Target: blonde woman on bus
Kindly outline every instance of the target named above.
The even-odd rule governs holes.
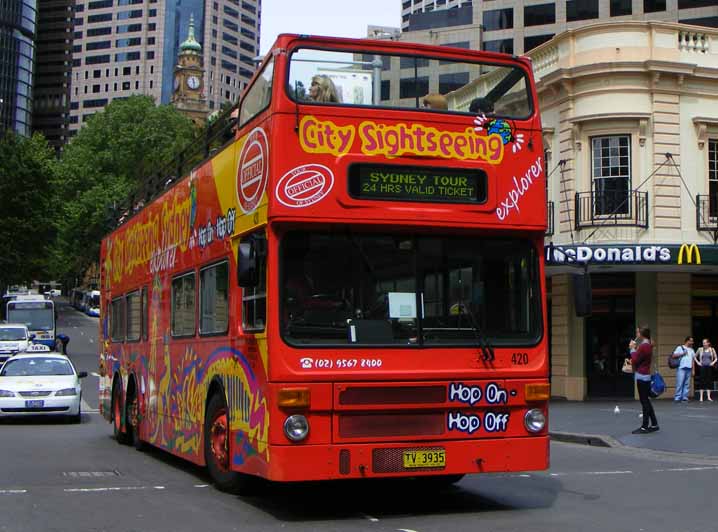
[[[309,94],[310,99],[317,102],[324,103],[340,102],[336,88],[332,80],[326,75],[321,74],[319,75],[315,75],[312,79]]]

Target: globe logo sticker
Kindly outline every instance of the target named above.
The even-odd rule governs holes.
[[[253,212],[257,207],[266,189],[268,178],[268,144],[265,132],[260,128],[255,128],[249,134],[240,153],[237,172],[237,195],[240,208],[245,214]]]

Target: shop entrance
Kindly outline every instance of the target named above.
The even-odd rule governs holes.
[[[716,293],[718,289],[718,276],[712,276],[694,275],[692,278],[692,290],[693,294],[692,303],[692,334],[694,335],[695,347],[696,351],[701,346],[703,338],[708,338],[714,348],[718,343],[718,294]],[[714,368],[713,375],[713,389],[718,391],[718,372]],[[694,382],[694,389],[698,388],[698,383]]]
[[[592,278],[593,294],[593,309],[592,316],[586,319],[586,356],[587,394],[589,398],[623,397],[630,398],[634,397],[634,384],[632,375],[622,373],[621,369],[624,360],[628,355],[628,344],[635,334],[635,274],[621,274],[605,275],[593,274]]]

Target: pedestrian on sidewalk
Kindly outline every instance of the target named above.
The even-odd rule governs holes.
[[[718,361],[718,357],[715,350],[711,345],[709,339],[704,338],[702,342],[702,346],[696,353],[694,359],[698,368],[698,372],[700,400],[702,403],[704,392],[706,393],[708,401],[712,401],[711,395],[712,381],[712,370]]]
[[[634,370],[635,379],[639,397],[642,407],[642,426],[631,432],[634,434],[641,434],[658,431],[659,428],[656,416],[649,395],[651,387],[651,366],[653,349],[650,329],[644,326],[639,328],[639,335],[636,348],[631,354],[631,360]]]
[[[674,398],[674,402],[688,401],[693,362],[695,356],[695,352],[693,348],[694,340],[692,336],[687,336],[684,341],[684,344],[677,346],[671,357],[678,360],[678,366],[676,369],[676,386]]]

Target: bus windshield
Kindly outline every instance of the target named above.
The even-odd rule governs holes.
[[[445,345],[475,345],[480,334],[496,345],[534,345],[541,336],[540,297],[537,253],[528,240],[517,238],[485,238],[450,236],[423,236],[344,233],[311,233],[294,231],[287,234],[282,244],[281,261],[282,332],[286,341],[293,345],[322,344],[358,345],[365,344],[432,346]]]
[[[10,302],[8,310],[8,322],[25,324],[30,331],[50,331],[54,329],[54,313],[52,307],[42,303],[14,303]]]
[[[360,50],[349,52],[301,48],[291,54],[288,87],[289,95],[296,101],[316,104],[406,108],[448,112],[460,112],[517,119],[527,119],[533,110],[526,73],[518,67],[468,61],[417,56],[367,53]]]

